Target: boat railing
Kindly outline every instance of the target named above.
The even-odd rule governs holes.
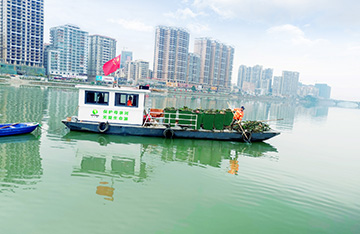
[[[175,127],[177,126],[182,128],[186,128],[197,129],[198,115],[194,113],[182,113],[178,111],[174,113],[167,113],[165,112],[161,109],[150,109],[144,117],[144,122],[143,126],[146,125],[164,125],[170,127]]]

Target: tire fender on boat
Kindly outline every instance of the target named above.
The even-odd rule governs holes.
[[[99,126],[97,127],[99,132],[103,132],[102,133],[107,131],[109,127],[109,123],[107,122],[101,122],[97,125]]]
[[[167,138],[173,138],[174,134],[174,131],[170,128],[166,128],[163,132],[164,137]]]
[[[244,141],[244,142],[249,143],[251,142],[251,138],[252,136],[251,132],[244,132],[242,133],[242,137]]]

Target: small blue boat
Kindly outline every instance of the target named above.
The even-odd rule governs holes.
[[[6,124],[0,124],[0,137],[3,136],[17,135],[30,133],[36,129],[39,125],[39,123],[8,123]]]

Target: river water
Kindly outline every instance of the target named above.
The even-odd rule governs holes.
[[[332,107],[306,107],[289,103],[269,103],[254,101],[241,101],[232,97],[215,99],[211,97],[203,98],[184,95],[149,96],[149,107],[160,108],[167,106],[183,106],[220,109],[226,108],[229,102],[232,107],[242,105],[246,107],[244,119],[257,120],[285,118],[284,120],[269,122],[271,127],[280,131],[280,135],[265,142],[248,144],[232,142],[114,136],[68,131],[60,121],[67,116],[76,115],[77,89],[0,85],[0,122],[41,122],[41,128],[28,135],[0,138],[0,233],[8,233],[213,233],[360,233],[360,137],[360,109],[351,109]]]

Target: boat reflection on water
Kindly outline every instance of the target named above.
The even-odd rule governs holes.
[[[80,167],[74,170],[74,174],[89,173],[103,173],[114,176],[118,175],[124,178],[132,178],[136,181],[141,182],[147,175],[146,165],[142,157],[151,155],[160,156],[161,160],[169,162],[174,161],[186,162],[190,165],[220,167],[222,160],[235,160],[230,163],[235,164],[236,159],[241,156],[258,157],[264,156],[269,152],[277,152],[277,149],[267,143],[262,142],[250,144],[235,142],[202,140],[182,139],[178,139],[174,140],[158,138],[150,138],[130,136],[104,135],[94,134],[82,132],[69,132],[63,139],[76,142],[78,150],[77,155]]]
[[[208,165],[215,167],[220,167],[222,160],[227,159],[231,159],[236,158],[240,156],[257,157],[263,156],[268,152],[277,152],[276,148],[269,144],[268,143],[260,142],[250,144],[235,142],[219,141],[197,140],[179,140],[178,139],[171,141],[164,141],[163,145],[164,147],[162,154],[162,159],[165,161],[186,161],[191,164]]]
[[[239,166],[238,162],[240,162],[236,159],[230,159],[230,164],[229,168],[228,173],[235,175],[237,175],[239,170]]]
[[[107,185],[110,183],[106,182],[100,182],[101,185],[97,186],[96,194],[104,196],[107,196],[103,199],[107,200],[112,201],[114,200],[113,196],[114,194],[113,181],[111,187]]]
[[[66,135],[66,139],[74,140],[77,149],[76,156],[78,162],[73,171],[73,175],[85,176],[91,174],[104,175],[112,177],[133,178],[135,182],[140,182],[144,178],[146,178],[145,169],[145,163],[141,161],[141,152],[142,144],[109,144],[108,141],[107,136],[97,136],[97,138],[91,138],[91,134],[81,135],[82,134],[71,134]]]
[[[223,162],[229,162],[229,168],[228,173],[236,175],[239,169],[239,165],[238,158],[243,156],[260,157],[265,155],[269,152],[277,152],[276,148],[267,143],[262,142],[250,144],[236,142],[182,139],[173,140],[169,139],[129,136],[104,135],[82,132],[71,131],[63,137],[64,141],[68,142],[76,148],[76,163],[72,172],[72,176],[91,177],[100,179],[99,184],[96,189],[96,194],[103,196],[105,200],[113,201],[114,189],[114,181],[119,182],[130,179],[137,183],[145,180],[150,172],[154,169],[154,165],[146,165],[155,162],[151,159],[159,158],[163,161],[170,162],[182,162],[192,166],[204,167],[208,166],[220,168]]]
[[[0,144],[5,143],[23,143],[29,141],[33,141],[38,140],[40,136],[36,136],[32,134],[25,134],[23,135],[18,135],[10,136],[0,137]]]

